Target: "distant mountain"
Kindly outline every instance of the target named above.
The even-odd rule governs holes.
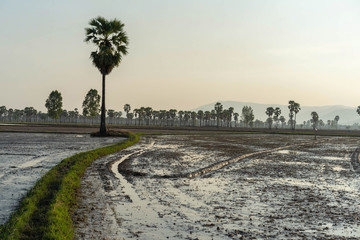
[[[331,105],[329,106],[301,106],[301,110],[297,115],[297,123],[299,124],[310,119],[313,111],[317,112],[319,116],[326,124],[327,120],[333,120],[337,114],[340,117],[339,124],[344,125],[351,125],[355,123],[360,123],[360,116],[356,112],[356,108],[339,105]],[[278,107],[282,110],[282,114],[288,121],[289,117],[289,111],[287,105],[272,104],[262,104],[246,102],[226,101],[218,101],[223,104],[224,108],[233,107],[235,112],[241,114],[242,109],[245,105],[253,107],[255,118],[260,120],[265,121],[267,117],[265,113],[267,107]],[[192,110],[195,111],[202,110],[206,111],[210,111],[213,109],[216,102],[207,104]]]

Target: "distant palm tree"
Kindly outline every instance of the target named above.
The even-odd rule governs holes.
[[[91,19],[89,23],[90,27],[89,28],[85,28],[86,34],[85,42],[92,42],[98,47],[97,51],[92,51],[90,57],[94,65],[99,70],[102,75],[102,97],[101,114],[100,135],[106,135],[105,114],[105,76],[111,72],[113,68],[119,65],[122,59],[122,55],[126,55],[127,53],[128,37],[123,29],[124,25],[120,21],[116,19],[109,21],[102,17],[98,17],[94,19]]]
[[[231,128],[232,126],[231,125],[232,117],[234,112],[234,108],[233,107],[229,107],[228,112],[228,124]]]
[[[217,126],[218,127],[219,127],[221,115],[223,111],[223,105],[219,102],[216,103],[214,108],[216,112]]]
[[[234,113],[233,116],[234,114],[235,126],[236,127],[237,127],[238,117],[239,117],[239,113]]]
[[[266,121],[268,124],[270,130],[273,122],[272,116],[274,113],[275,109],[273,107],[269,107],[265,110],[267,111],[265,112],[268,117],[268,119]]]
[[[336,115],[334,119],[336,126],[336,130],[338,126],[338,122],[340,118],[337,114],[337,117]]]
[[[197,117],[199,121],[200,125],[200,128],[202,126],[202,122],[204,117],[204,112],[201,110],[200,109],[197,113]]]
[[[125,104],[124,107],[124,111],[126,112],[127,124],[129,124],[129,113],[131,109],[131,108],[130,104]]]
[[[204,120],[206,121],[206,125],[209,126],[209,124],[211,117],[211,112],[209,111],[205,111],[204,116]]]
[[[313,111],[315,112],[311,112],[311,117],[310,121],[312,124],[313,129],[315,130],[317,127],[319,121],[319,117],[317,113],[318,112]]]
[[[280,120],[279,118],[281,114],[281,109],[278,107],[277,106],[274,110],[274,116],[273,118],[275,122],[276,126],[277,129],[279,121]]]
[[[197,113],[193,111],[193,112],[190,113],[190,115],[192,122],[192,126],[196,126],[196,123]]]
[[[290,120],[288,121],[290,121],[292,130],[295,130],[296,122],[296,117],[297,113],[301,110],[300,105],[300,104],[292,100],[290,100],[289,103],[288,107],[290,112],[289,115]],[[293,119],[294,117],[294,121]]]
[[[185,112],[181,110],[178,112],[179,122],[179,126],[183,125],[182,124],[182,121],[184,113]]]

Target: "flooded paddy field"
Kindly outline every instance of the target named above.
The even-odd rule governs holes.
[[[0,132],[0,224],[4,224],[14,209],[18,206],[19,202],[25,195],[44,174],[63,159],[77,153],[111,144],[119,140],[119,138],[92,138],[88,135],[76,134],[57,134],[35,133],[12,133]]]
[[[108,239],[360,239],[360,186],[359,175],[351,162],[351,155],[359,145],[360,139],[347,137],[319,137],[315,142],[311,136],[271,135],[247,135],[149,136],[142,138],[139,144],[95,162],[83,180],[80,207],[75,214],[78,239],[100,239],[104,237]]]

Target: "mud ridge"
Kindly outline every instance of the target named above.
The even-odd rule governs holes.
[[[357,147],[351,155],[351,164],[353,168],[356,173],[360,173],[360,169],[359,154],[359,147],[358,149]]]

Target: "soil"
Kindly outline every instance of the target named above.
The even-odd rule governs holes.
[[[319,137],[315,142],[311,136],[245,134],[237,135],[148,136],[142,137],[140,143],[118,153],[97,160],[87,171],[82,181],[82,188],[79,194],[79,209],[75,212],[74,217],[77,227],[76,238],[81,239],[359,239],[360,200],[359,163],[358,154],[353,154],[359,145],[359,138],[343,137]]]

